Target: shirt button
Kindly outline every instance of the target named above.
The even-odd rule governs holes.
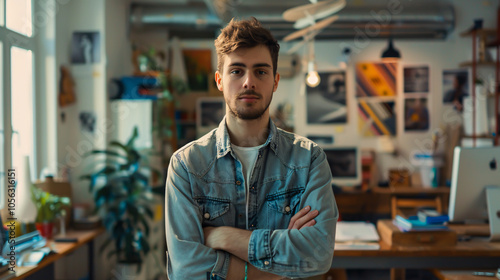
[[[241,182],[240,181],[236,181],[237,186],[238,185],[241,185]]]
[[[265,261],[264,263],[266,266],[269,265],[269,261]]]
[[[288,205],[287,207],[286,205],[285,210],[288,214],[289,213],[291,209]]]
[[[263,156],[260,154],[259,153],[258,158],[261,158]]]
[[[204,216],[205,219],[209,219],[210,218],[210,214],[209,213],[205,213]]]

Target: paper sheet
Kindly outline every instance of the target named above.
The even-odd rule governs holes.
[[[337,223],[336,236],[336,242],[361,241],[372,241],[374,242],[379,240],[379,236],[374,224],[365,222],[348,222],[342,221]]]

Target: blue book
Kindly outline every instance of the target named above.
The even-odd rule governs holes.
[[[418,217],[419,216],[411,216],[407,218],[404,218],[398,215],[397,215],[395,220],[393,222],[395,225],[403,231],[425,231],[442,230],[446,230],[449,228],[445,225],[441,224],[428,224],[420,221]]]
[[[449,221],[449,216],[444,214],[442,214],[434,210],[420,210],[422,211],[418,211],[418,217],[421,222],[429,224],[442,224]]]

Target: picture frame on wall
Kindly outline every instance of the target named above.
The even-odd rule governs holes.
[[[101,42],[100,33],[96,31],[78,31],[72,33],[71,50],[71,64],[91,64],[100,62]]]
[[[310,125],[333,124],[343,124],[347,123],[346,80],[346,73],[342,70],[336,70],[338,71],[319,72],[320,80],[320,84],[316,87],[310,87],[306,85],[306,95],[307,123]]]
[[[429,85],[430,69],[428,65],[422,65],[418,66],[406,66],[403,68],[404,88],[404,93],[429,93],[430,87]]]
[[[355,67],[356,79],[356,97],[382,97],[395,98],[397,94],[398,74],[398,63],[390,62],[371,62],[367,61],[357,63]]]
[[[197,99],[196,110],[196,123],[197,137],[200,137],[217,127],[224,117],[226,108],[224,98],[222,97],[201,97]]]
[[[358,127],[360,136],[368,138],[370,137],[385,136],[389,136],[391,137],[396,136],[396,114],[395,101],[391,100],[390,101],[377,99],[361,98],[358,101]]]
[[[182,50],[189,87],[191,92],[208,92],[210,87],[209,83],[211,78],[213,81],[213,76],[211,76],[212,70],[212,51],[209,49],[184,49]]]
[[[428,98],[421,97],[419,98],[406,98],[404,106],[405,122],[404,126],[405,128],[405,132],[416,131],[428,131],[430,126],[430,115],[428,105]]]

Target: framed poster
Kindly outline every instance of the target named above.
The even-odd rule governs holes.
[[[189,87],[191,91],[196,92],[209,92],[209,78],[213,78],[211,77],[212,69],[212,55],[210,49],[183,49],[183,54],[187,75]]]
[[[404,93],[429,93],[429,66],[405,66],[403,70],[404,84]]]
[[[371,62],[362,62],[357,64],[355,69],[356,75],[356,97],[391,97],[396,96],[397,88],[397,63]]]
[[[313,88],[306,85],[307,119],[307,124],[343,124],[347,123],[346,90],[346,77],[344,71],[333,71],[329,72],[322,72],[318,73],[321,80],[319,85]]]
[[[380,101],[378,100],[370,101],[363,99],[358,101],[358,115],[359,113],[358,122],[360,135],[364,137],[383,136],[396,136],[396,126],[395,103],[394,101]]]

